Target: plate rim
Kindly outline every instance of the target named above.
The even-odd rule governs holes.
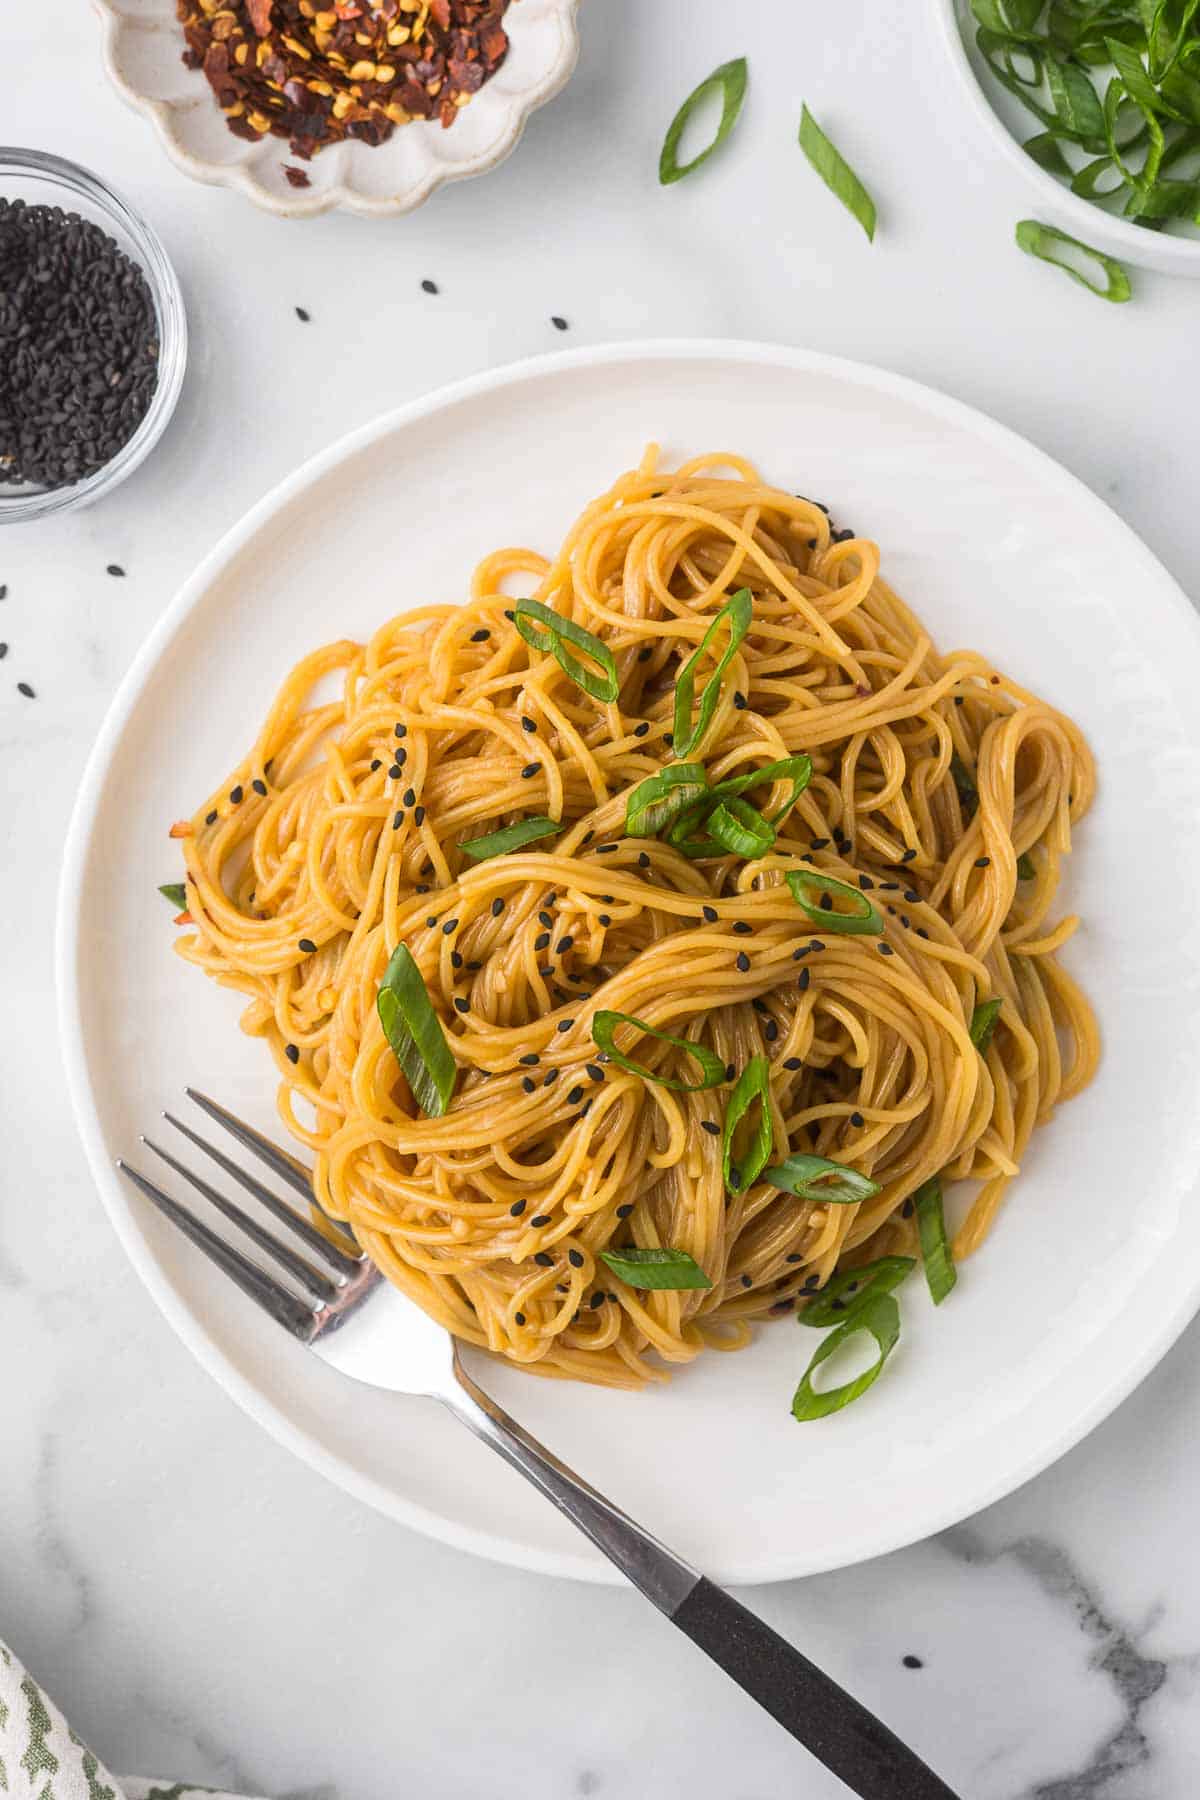
[[[391,434],[467,400],[552,375],[620,363],[708,361],[759,364],[832,377],[917,405],[928,414],[972,431],[1057,484],[1121,535],[1200,643],[1200,616],[1175,578],[1129,525],[1078,476],[1019,433],[937,388],[872,364],[790,345],[743,339],[668,337],[608,342],[509,362],[436,388],[351,429],[284,476],[231,525],[183,583],[141,644],[113,696],[86,761],[66,834],[57,897],[54,952],[57,1026],[72,1112],[102,1204],[134,1270],[176,1336],[225,1392],[275,1439],[348,1494],[433,1539],[508,1566],[600,1585],[624,1585],[618,1570],[590,1555],[531,1544],[445,1518],[362,1471],[292,1419],[230,1361],[181,1297],[134,1224],[100,1125],[83,1041],[79,971],[83,918],[81,877],[91,851],[96,803],[131,716],[166,649],[216,579],[275,514],[336,465]],[[1200,1264],[1181,1296],[1085,1407],[1005,1473],[980,1479],[950,1505],[928,1502],[900,1529],[886,1529],[888,1515],[847,1544],[834,1562],[778,1552],[707,1573],[731,1585],[761,1585],[849,1567],[922,1541],[998,1502],[1050,1467],[1107,1418],[1155,1368],[1200,1309]]]

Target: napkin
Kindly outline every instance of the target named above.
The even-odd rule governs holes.
[[[246,1800],[213,1789],[141,1777],[113,1777],[69,1726],[59,1710],[13,1653],[0,1641],[0,1792],[10,1800],[190,1800],[207,1795],[209,1800]]]

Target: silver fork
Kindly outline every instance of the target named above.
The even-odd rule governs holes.
[[[883,1724],[766,1624],[691,1567],[544,1448],[479,1387],[462,1362],[457,1341],[389,1284],[340,1227],[331,1238],[214,1143],[168,1112],[164,1119],[264,1208],[296,1241],[283,1240],[168,1151],[144,1137],[142,1143],[237,1228],[290,1279],[280,1281],[131,1165],[118,1160],[119,1171],[272,1318],[329,1364],[362,1383],[394,1392],[436,1398],[571,1520],[643,1594],[862,1800],[957,1800],[951,1790]],[[188,1098],[313,1208],[315,1201],[309,1173],[300,1161],[209,1098],[189,1088]]]

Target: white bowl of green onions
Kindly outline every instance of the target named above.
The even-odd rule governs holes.
[[[1039,196],[1035,218],[1023,222],[1023,248],[1078,267],[1081,247],[1094,253],[1088,283],[1111,299],[1126,299],[1129,287],[1119,263],[1128,262],[1159,271],[1200,276],[1200,0],[938,0],[950,54],[985,130]]]

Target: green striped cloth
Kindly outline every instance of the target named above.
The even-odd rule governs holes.
[[[58,1709],[4,1644],[0,1642],[0,1794],[11,1800],[186,1800],[207,1795],[208,1800],[239,1800],[216,1790],[167,1781],[111,1776],[95,1755],[71,1729]]]

